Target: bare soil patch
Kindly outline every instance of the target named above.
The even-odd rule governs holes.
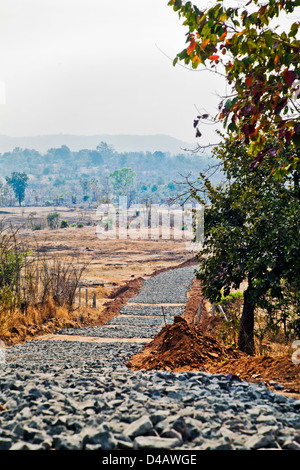
[[[172,325],[167,325],[157,334],[153,340],[144,347],[143,351],[134,356],[127,365],[134,370],[143,369],[163,369],[178,372],[193,370],[202,370],[206,365],[221,361],[225,358],[237,358],[242,356],[241,352],[231,347],[224,347],[212,336],[208,335],[199,328],[201,327],[190,324],[182,317],[176,316]]]
[[[300,364],[294,364],[291,360],[291,356],[281,356],[277,357],[267,356],[257,356],[251,357],[247,356],[237,359],[226,359],[223,363],[209,366],[209,372],[216,373],[235,374],[240,378],[247,381],[253,381],[258,383],[263,381],[266,382],[273,381],[284,386],[285,392],[295,393],[300,396]]]
[[[147,344],[141,352],[132,357],[127,366],[134,370],[144,369],[149,370],[167,370],[176,372],[191,371],[199,371],[203,370],[212,373],[230,374],[238,379],[258,383],[264,382],[274,391],[274,386],[269,384],[270,380],[284,386],[284,391],[279,393],[291,394],[300,399],[300,364],[293,363],[291,356],[247,356],[236,348],[224,346],[218,338],[218,332],[223,320],[218,316],[211,316],[209,312],[209,303],[202,297],[200,281],[195,280],[189,293],[189,297],[184,314],[180,317],[174,317],[174,325],[167,325]],[[194,324],[197,318],[199,303],[202,299],[201,318],[200,323]]]
[[[125,239],[99,239],[96,234],[96,225],[80,227],[71,227],[52,230],[46,229],[33,232],[29,230],[21,230],[20,234],[26,243],[33,249],[37,248],[44,256],[57,255],[60,260],[72,261],[80,263],[87,263],[87,267],[84,273],[84,279],[89,283],[101,283],[109,289],[122,285],[127,281],[133,278],[148,276],[154,272],[175,266],[189,260],[193,257],[193,253],[188,251],[186,241],[178,239]]]
[[[63,340],[64,341],[75,341],[84,342],[103,343],[108,343],[108,339],[110,343],[116,342],[117,343],[125,341],[131,343],[129,342],[140,343],[138,342],[144,343],[149,341],[149,338],[110,338],[92,337],[77,335],[50,334],[48,335],[41,336],[36,339],[44,340],[59,341]]]

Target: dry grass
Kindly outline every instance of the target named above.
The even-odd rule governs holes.
[[[40,252],[48,256],[56,254],[63,260],[76,259],[82,263],[88,264],[84,274],[85,280],[99,282],[110,288],[134,277],[146,276],[159,269],[174,266],[191,258],[194,254],[187,250],[185,240],[155,240],[147,239],[127,240],[115,239],[100,240],[96,235],[94,226],[86,226],[80,229],[71,227],[65,229],[49,230],[45,229],[38,232],[22,231],[21,235],[28,245],[34,246],[38,242]]]
[[[278,333],[275,334],[267,330],[261,341],[257,336],[255,339],[255,347],[258,355],[277,357],[289,355],[292,355],[293,351],[292,344],[296,338],[290,336],[286,337],[283,330],[282,328]]]
[[[75,310],[74,301],[74,296],[81,279],[85,266],[71,261],[67,262],[61,260],[56,256],[45,257],[39,253],[38,245],[33,248],[28,246],[20,236],[18,230],[10,226],[1,226],[0,235],[0,338],[6,345],[24,341],[29,336],[34,335],[37,331],[54,326],[58,327],[62,325],[73,326],[75,319],[74,314]]]
[[[112,289],[122,286],[129,281],[150,275],[157,270],[175,266],[191,258],[193,254],[186,249],[186,242],[182,240],[147,239],[127,240],[114,239],[110,240],[100,240],[96,234],[96,226],[90,225],[82,228],[72,227],[54,230],[46,229],[33,232],[28,226],[21,227],[18,232],[19,241],[27,250],[33,250],[32,264],[28,265],[31,281],[30,296],[28,291],[25,292],[27,300],[26,311],[19,308],[14,309],[11,315],[6,315],[5,321],[0,326],[0,337],[7,345],[22,342],[37,336],[50,333],[60,328],[97,324],[101,324]],[[84,269],[74,282],[82,285],[80,307],[78,300],[78,288],[71,308],[66,287],[69,282],[83,266]],[[45,280],[45,265],[53,269],[52,287],[59,293],[59,287],[64,287],[65,299],[59,298],[43,294],[48,292],[48,286]],[[15,208],[12,218],[18,226],[22,221],[19,209]],[[36,271],[38,265],[41,279],[38,287],[36,281]],[[96,308],[92,308],[94,292],[96,296]],[[27,213],[41,208],[26,208]],[[86,308],[86,288],[88,296],[88,304]],[[60,279],[56,287],[55,279]],[[37,258],[39,263],[34,264]],[[65,268],[70,267],[69,271]]]
[[[74,326],[75,323],[69,310],[64,307],[58,307],[50,300],[42,306],[37,307],[33,306],[29,306],[25,315],[18,309],[10,316],[1,328],[1,339],[7,346],[23,342],[39,334],[42,334],[53,331],[53,328],[60,328],[64,326]]]
[[[40,305],[29,305],[25,315],[20,309],[16,309],[7,319],[2,325],[0,332],[0,339],[8,346],[21,343],[38,336],[53,333],[55,330],[63,328],[72,328],[98,324],[103,322],[103,317],[104,305],[107,305],[110,301],[107,290],[101,287],[94,290],[88,290],[88,296],[89,304],[87,309],[84,302],[80,308],[76,301],[72,309],[65,305],[59,306],[51,299]],[[97,295],[97,307],[92,309],[91,302],[95,291]]]
[[[243,299],[239,297],[230,302],[222,304],[226,318],[216,309],[213,317],[212,315],[212,305],[207,300],[205,303],[206,308],[204,314],[204,324],[206,329],[216,335],[219,341],[224,345],[237,346],[239,327],[239,320],[242,313],[243,303]],[[263,310],[259,308],[256,312],[255,329],[255,334],[254,339],[256,355],[277,357],[290,356],[293,352],[292,344],[297,338],[290,335],[285,335],[283,325],[276,331],[272,330],[268,324],[268,314]]]

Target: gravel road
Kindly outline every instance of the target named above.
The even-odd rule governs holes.
[[[281,449],[300,450],[300,401],[281,394],[270,391],[265,384],[257,384],[236,380],[231,376],[201,372],[174,373],[166,371],[133,371],[124,366],[130,357],[142,349],[144,343],[126,342],[125,337],[152,338],[165,320],[171,322],[174,315],[183,313],[187,294],[193,279],[193,268],[183,268],[165,272],[145,281],[139,294],[124,306],[120,316],[114,319],[105,327],[76,329],[76,335],[91,336],[91,342],[56,340],[34,340],[1,351],[0,404],[6,409],[0,412],[0,450],[74,450],[151,449],[228,450]],[[162,301],[173,305],[165,308],[165,317],[161,316],[158,304]],[[97,337],[108,338],[106,342],[97,343]],[[59,334],[72,334],[71,330],[60,330]],[[117,342],[109,342],[109,337],[120,338]],[[136,304],[153,304],[142,307]]]

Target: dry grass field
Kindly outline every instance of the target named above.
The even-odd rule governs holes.
[[[107,306],[112,300],[112,292],[132,281],[136,281],[133,288],[137,289],[141,280],[159,270],[179,265],[194,257],[194,253],[188,250],[188,243],[183,239],[179,240],[165,239],[100,239],[96,233],[97,224],[96,210],[71,210],[67,208],[35,207],[9,207],[1,208],[2,222],[18,228],[18,234],[27,250],[31,250],[50,262],[56,259],[64,265],[78,266],[78,270],[84,265],[84,269],[81,279],[81,301],[79,306],[79,290],[77,289],[74,306],[76,310],[71,314],[63,308],[54,310],[50,308],[39,316],[38,312],[28,310],[26,317],[19,315],[7,323],[7,331],[1,337],[9,344],[22,341],[39,334],[50,333],[57,328],[67,326],[75,326],[79,324],[101,324],[115,311],[113,307],[108,315]],[[67,220],[70,226],[65,228],[49,229],[46,223],[46,215],[54,211],[60,212],[60,220]],[[32,222],[43,225],[42,230],[32,230]],[[96,308],[93,307],[93,300],[96,295]],[[84,225],[80,227],[70,225],[79,223]]]
[[[50,212],[49,208],[26,208],[23,218],[20,209],[10,208],[16,210],[5,219],[21,226],[19,233],[29,247],[38,247],[38,251],[51,255],[58,255],[61,259],[70,260],[76,260],[80,263],[89,263],[84,274],[84,279],[88,282],[99,282],[108,287],[117,285],[134,277],[148,275],[159,269],[174,266],[187,260],[194,256],[193,252],[188,251],[186,240],[150,239],[99,239],[96,233],[96,210],[84,211],[77,211],[57,210],[61,215],[61,219],[68,220],[70,224],[77,221],[91,224],[80,227],[72,227],[53,229],[45,228],[41,230],[32,231],[28,224],[26,216],[31,212],[38,212],[37,218],[43,218]],[[25,222],[27,226],[22,226]]]

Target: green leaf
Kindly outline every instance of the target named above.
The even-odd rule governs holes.
[[[264,37],[266,44],[269,48],[273,48],[272,47],[274,43],[273,34],[271,30],[269,30],[265,32]]]
[[[300,134],[294,134],[292,138],[293,142],[298,149],[300,146]]]
[[[291,27],[290,31],[288,35],[290,37],[295,37],[297,35],[299,27],[299,23],[293,23]]]
[[[228,130],[232,132],[235,132],[237,129],[236,124],[232,122],[231,122],[228,127]]]

